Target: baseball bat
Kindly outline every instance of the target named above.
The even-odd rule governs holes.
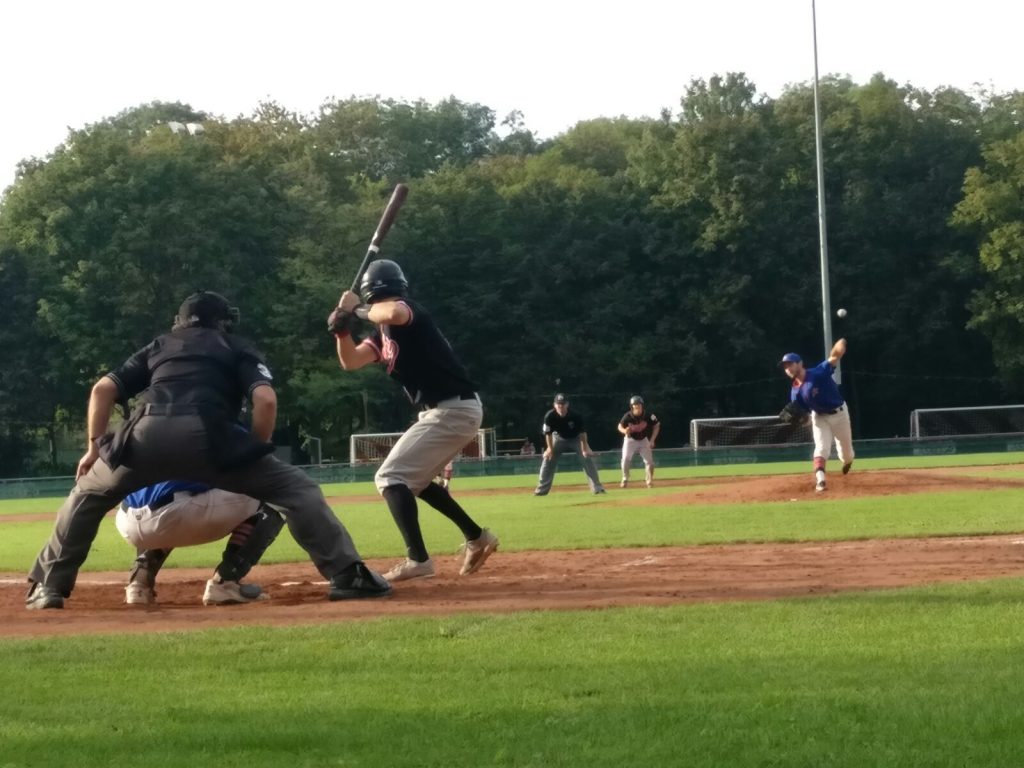
[[[391,197],[383,213],[374,233],[367,251],[356,273],[350,289],[354,293],[359,286],[361,278],[371,258],[379,252],[381,243],[391,228],[400,209],[403,204],[408,193],[408,187],[404,184],[399,183],[395,187]]]

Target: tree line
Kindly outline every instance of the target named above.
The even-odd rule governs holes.
[[[771,99],[740,73],[690,81],[675,110],[653,119],[591,119],[552,139],[539,138],[512,112],[501,123],[487,106],[451,98],[438,103],[359,98],[327,101],[315,115],[298,115],[275,103],[260,104],[251,115],[225,120],[176,102],[142,105],[73,132],[50,156],[25,160],[0,203],[0,287],[5,319],[0,328],[0,477],[59,471],[55,454],[38,455],[40,441],[82,424],[91,383],[170,325],[180,300],[198,288],[221,291],[242,309],[242,330],[265,351],[279,385],[281,442],[319,437],[325,457],[345,460],[351,432],[402,430],[413,414],[381,370],[344,374],[338,368],[324,319],[353,275],[393,184],[408,183],[411,195],[382,252],[404,266],[415,297],[428,306],[480,385],[488,425],[502,438],[539,437],[540,421],[555,391],[566,391],[588,418],[594,448],[610,448],[619,441],[614,426],[632,394],[642,394],[664,423],[661,446],[683,445],[690,418],[775,414],[789,395],[775,362],[792,350],[815,362],[823,357],[813,107],[810,84],[797,84]],[[1024,94],[919,89],[876,76],[866,84],[830,77],[820,82],[832,306],[850,310],[833,331],[850,339],[843,383],[858,438],[905,435],[910,409],[1015,402],[1024,394],[1024,129]],[[202,132],[172,130],[171,123],[202,125]]]

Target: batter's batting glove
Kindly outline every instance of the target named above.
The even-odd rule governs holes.
[[[342,337],[350,335],[351,329],[352,314],[343,310],[337,306],[330,314],[327,320],[327,326],[328,332],[337,337]]]

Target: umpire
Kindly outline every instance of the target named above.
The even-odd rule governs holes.
[[[301,470],[275,459],[270,441],[276,420],[277,400],[271,373],[260,354],[250,342],[232,333],[240,314],[219,293],[199,292],[188,297],[179,309],[172,329],[135,353],[119,368],[98,380],[92,389],[88,410],[89,445],[77,468],[76,485],[58,512],[54,530],[31,570],[26,605],[30,609],[60,609],[74,588],[78,571],[86,558],[104,515],[134,490],[165,480],[185,479],[257,498],[282,509],[293,536],[329,583],[329,600],[383,596],[391,586],[363,563],[349,534],[333,514],[318,486]],[[114,404],[141,394],[141,402],[133,414],[113,435],[106,432]],[[246,396],[252,403],[252,433],[237,426],[235,419]]]
[[[555,395],[552,409],[545,414],[542,429],[546,444],[539,473],[537,486],[534,492],[534,496],[544,496],[550,492],[559,458],[565,452],[576,451],[593,494],[602,494],[606,492],[599,478],[599,474],[593,459],[593,452],[589,445],[582,415],[570,409],[569,402],[565,394],[559,393]]]

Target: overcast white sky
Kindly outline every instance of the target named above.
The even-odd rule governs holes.
[[[249,113],[260,101],[272,99],[297,112],[313,112],[326,98],[366,95],[435,101],[450,95],[493,108],[499,120],[513,108],[523,111],[527,126],[546,139],[582,120],[602,116],[656,116],[664,106],[674,110],[690,79],[743,70],[763,93],[776,97],[786,84],[813,79],[811,0],[519,0],[497,3],[486,0],[293,0],[273,3],[262,0],[91,0],[12,0],[0,6],[0,190],[13,182],[16,162],[29,156],[45,156],[66,138],[67,132],[149,101],[179,101],[226,118]],[[1024,3],[1014,0],[817,0],[819,74],[842,73],[862,83],[879,70],[898,82],[929,88],[951,85],[970,90],[975,83],[1000,91],[1024,90],[1024,62],[1020,46]]]

